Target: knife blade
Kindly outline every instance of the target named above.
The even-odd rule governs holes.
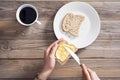
[[[74,59],[80,66],[80,60],[78,56],[72,51],[68,48],[66,46],[65,48],[68,52]]]

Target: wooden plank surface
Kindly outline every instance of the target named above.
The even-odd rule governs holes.
[[[74,0],[74,1],[86,2],[119,2],[119,0]],[[34,0],[35,1],[73,1],[73,0]],[[28,2],[33,1],[33,0],[0,0],[3,1],[19,1],[17,2],[26,1],[30,1]]]
[[[34,29],[34,26],[29,28],[27,33],[25,30],[24,33],[22,32],[23,35],[21,35],[17,36],[16,31],[16,29],[20,27],[17,27],[15,30],[15,26],[11,29],[9,26],[5,26],[3,27],[1,26],[3,33],[0,34],[1,35],[0,40],[0,58],[43,58],[43,53],[46,48],[55,40],[55,37],[53,32],[52,27],[48,29],[47,27],[46,30],[50,31],[47,33],[40,29],[41,30],[37,31],[39,27],[37,29],[37,25]],[[119,21],[115,21],[107,22],[109,21],[105,21],[101,22],[101,31],[96,41],[91,45],[84,49],[80,49],[78,52],[78,54],[80,58],[84,58],[88,57],[88,58],[92,57],[103,58],[119,58],[120,56],[119,51],[120,53],[120,31],[119,29],[120,23]],[[2,24],[2,22],[5,24],[10,23],[7,21],[1,21]],[[52,24],[51,20],[50,22],[48,23],[52,25]],[[10,30],[10,29],[14,31],[13,32],[11,31]],[[50,37],[48,40],[47,37]],[[6,23],[3,22],[8,22]],[[45,24],[44,22],[43,24]],[[12,25],[11,23],[10,25]]]
[[[5,20],[1,20],[0,23],[1,24],[0,27],[0,39],[13,40],[17,40],[15,39],[20,40],[20,39],[25,40],[46,40],[46,38],[49,37],[47,40],[54,40],[56,39],[53,31],[52,21],[42,21],[42,24],[39,28],[38,24],[33,24],[35,25],[28,28],[27,26],[27,28],[20,25],[20,23],[19,25],[17,21],[11,20],[7,21]],[[102,20],[101,23],[101,30],[99,35],[97,39],[98,40],[119,40],[120,38],[120,31],[119,27],[120,25],[120,21],[117,20],[116,22],[116,20],[110,21],[107,20],[107,21]],[[11,25],[13,26],[8,26]]]
[[[41,0],[37,1],[28,0],[24,1],[14,1],[10,0],[12,1],[0,1],[0,80],[32,80],[32,79],[36,74],[40,69],[41,71],[44,61],[44,51],[50,44],[56,40],[56,38],[53,31],[53,21],[55,14],[60,7],[69,2],[70,2],[70,0],[62,1],[50,1],[52,0],[44,1]],[[96,71],[99,76],[100,76],[101,80],[120,80],[120,50],[120,4],[119,0],[94,0],[85,0],[87,2],[93,6],[97,11],[100,16],[101,22],[101,31],[97,39],[94,43],[87,47],[78,51],[77,54],[81,60],[82,63],[84,63],[91,68]],[[72,58],[65,64],[67,65],[61,66],[61,65],[57,63],[54,72],[50,75],[50,80],[78,80],[78,79],[82,80],[81,68],[75,62]],[[39,15],[39,19],[42,23],[42,25],[35,24],[30,27],[24,27],[17,22],[15,16],[16,11],[19,6],[24,3],[34,4],[33,5],[38,9]],[[79,1],[83,1],[83,0],[79,0]]]
[[[0,69],[1,75],[0,73],[0,78],[20,78],[22,77],[27,78],[31,78],[35,76],[35,72],[36,74],[41,68],[42,70],[43,62],[45,61],[41,60],[0,60]],[[119,61],[120,63],[120,59],[81,59],[81,63],[84,63],[91,68],[96,71],[99,76],[102,77],[119,77],[120,68]],[[73,59],[71,59],[63,66],[59,66],[61,65],[57,63],[55,68],[51,76],[49,77],[55,78],[59,77],[63,78],[67,77],[71,78],[69,77],[79,77],[83,76],[81,74],[81,69]],[[10,75],[5,75],[5,74],[9,74]],[[73,74],[74,72],[74,76]],[[61,73],[63,74],[60,74]]]
[[[15,1],[11,2],[7,1],[5,2],[1,2],[0,5],[1,5],[0,10],[1,8],[0,15],[0,20],[15,20],[15,14],[18,7],[23,4],[26,3],[36,5],[34,6],[38,9],[39,15],[39,19],[42,20],[46,20],[44,21],[48,20],[53,19],[55,14],[60,7],[69,2],[70,1],[51,1],[47,2],[43,1],[37,2],[34,1],[34,2],[23,1],[19,2]],[[96,9],[100,16],[100,19],[103,20],[107,20],[111,21],[112,20],[120,20],[120,17],[117,16],[120,16],[120,11],[119,13],[120,7],[120,2],[87,2],[90,4]],[[112,3],[112,7],[111,5]]]

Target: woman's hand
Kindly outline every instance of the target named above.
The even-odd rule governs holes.
[[[55,59],[55,55],[57,48],[59,44],[62,40],[63,39],[60,39],[56,41],[49,46],[45,52],[45,56],[44,54],[45,59],[45,63],[43,69],[39,75],[38,74],[38,78],[43,79],[41,80],[46,80],[53,70],[55,66],[56,60]]]
[[[89,68],[88,68],[83,64],[81,64],[82,71],[84,80],[100,80],[96,73],[97,72],[95,72]]]

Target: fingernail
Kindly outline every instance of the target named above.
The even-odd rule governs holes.
[[[82,66],[85,66],[85,64],[82,64]]]

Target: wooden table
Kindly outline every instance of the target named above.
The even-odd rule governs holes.
[[[36,74],[42,68],[44,61],[44,51],[50,44],[56,40],[57,40],[54,34],[53,29],[53,20],[56,13],[59,8],[70,1],[1,1],[0,4],[0,80],[32,80],[33,78]],[[99,2],[99,0],[97,0],[97,2],[90,0],[85,0],[85,1],[93,6],[98,12],[100,16],[101,22],[101,31],[97,39],[94,43],[87,47],[83,49],[80,49],[77,53],[80,59],[81,59],[81,63],[85,64],[92,69],[97,72],[97,73],[101,79],[102,80],[120,80],[120,2]],[[38,9],[39,13],[39,19],[42,23],[42,25],[35,24],[30,27],[25,27],[21,25],[16,21],[16,17],[15,16],[17,8],[24,3],[34,4],[33,5]],[[73,59],[72,58],[65,64],[67,65],[62,66],[58,63],[57,63],[53,72],[50,77],[51,79],[60,80],[78,80],[83,78],[81,78],[82,76],[81,69]],[[113,1],[115,0],[111,0],[109,1]],[[114,1],[118,1],[120,0],[116,0]]]

